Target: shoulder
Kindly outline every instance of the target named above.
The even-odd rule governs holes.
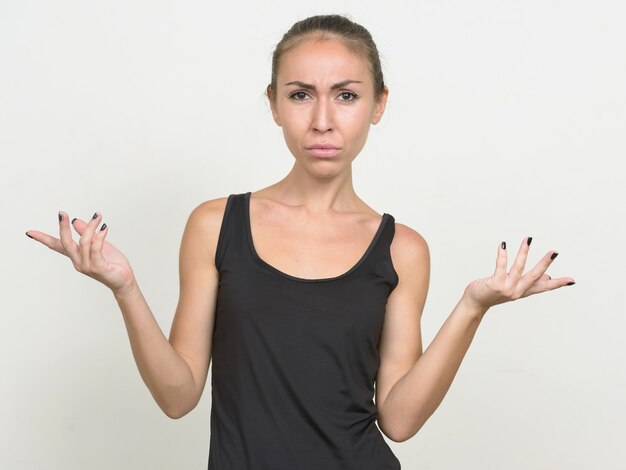
[[[189,220],[198,225],[207,229],[214,228],[216,224],[220,224],[225,211],[225,207],[229,196],[225,196],[202,202],[193,208],[189,216]]]
[[[425,238],[416,230],[404,224],[395,222],[395,231],[391,247],[392,260],[396,270],[404,271],[408,268],[414,267],[419,264],[429,262],[430,256],[429,246]]]
[[[193,208],[188,217],[184,231],[182,243],[190,245],[212,259],[214,259],[220,230],[225,212],[228,196],[224,196],[202,202]]]
[[[419,303],[423,303],[428,289],[430,277],[430,252],[428,244],[424,236],[416,230],[404,224],[399,223],[395,223],[395,231],[390,250],[393,266],[398,276],[398,285],[391,295],[401,296],[408,295],[416,295],[422,298]]]

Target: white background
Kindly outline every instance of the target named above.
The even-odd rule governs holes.
[[[0,1],[0,187],[2,266],[0,273],[0,467],[4,469],[206,469],[209,442],[210,378],[199,406],[182,420],[170,420],[159,410],[137,372],[119,310],[108,288],[74,271],[69,260],[23,235],[26,229],[58,234],[57,210],[85,219],[98,210],[110,228],[108,239],[128,256],[155,316],[167,335],[178,298],[178,251],[183,228],[190,211],[204,200],[260,189],[282,178],[294,163],[262,93],[269,82],[272,49],[293,22],[314,14],[343,13],[370,30],[379,48],[390,95],[385,116],[354,163],[354,188],[372,207],[419,231],[429,243],[432,259],[431,287],[423,316],[424,347],[428,345],[471,280],[491,274],[500,241],[507,240],[511,259],[525,236],[533,236],[527,270],[551,249],[561,252],[547,273],[576,278],[576,285],[495,307],[488,312],[442,405],[415,437],[404,443],[388,442],[406,469],[623,469],[626,465],[624,435],[626,383],[624,338],[624,171],[626,116],[626,9],[619,1],[430,1],[414,2],[320,1],[307,6],[284,0],[255,2],[6,0]]]

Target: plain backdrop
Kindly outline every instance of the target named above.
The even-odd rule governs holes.
[[[122,317],[109,289],[74,270],[69,260],[23,235],[27,229],[58,235],[58,209],[85,220],[99,210],[111,230],[106,238],[129,257],[141,288],[166,335],[178,300],[178,252],[183,228],[191,210],[205,200],[258,189],[282,179],[294,163],[262,92],[270,81],[271,51],[293,22],[314,14],[341,13],[368,28],[378,45],[390,94],[386,112],[353,165],[355,190],[369,205],[420,232],[429,243],[432,260],[431,286],[422,321],[424,347],[428,346],[471,280],[492,274],[499,242],[508,241],[510,263],[525,236],[533,236],[527,270],[551,249],[561,252],[547,273],[576,279],[576,285],[492,308],[486,315],[443,403],[416,436],[401,444],[386,439],[405,469],[597,469],[614,470],[626,468],[624,437],[626,382],[624,342],[624,172],[626,117],[626,9],[620,1],[497,0],[396,2],[322,1],[307,4],[281,0],[263,2],[4,0],[0,2],[0,128],[2,245],[0,353],[0,467],[4,469],[206,469],[209,443],[210,377],[198,408],[180,420],[170,420],[160,411],[140,377],[132,357]]]

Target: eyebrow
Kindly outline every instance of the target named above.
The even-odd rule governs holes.
[[[331,90],[342,88],[352,83],[362,83],[362,81],[348,79],[337,83],[331,86]],[[294,85],[305,89],[316,90],[316,88],[314,85],[306,83],[299,81],[293,81],[285,84],[285,86]]]

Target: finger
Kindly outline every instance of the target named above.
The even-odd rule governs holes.
[[[84,263],[85,263],[86,269],[91,270],[91,246],[97,228],[101,218],[101,214],[95,211],[90,220],[85,227],[78,243],[80,244],[81,257]]]
[[[71,224],[75,231],[81,236],[87,226],[87,222],[83,221],[83,220],[78,218],[74,218],[73,220],[72,218]]]
[[[33,230],[30,230],[25,233],[30,238],[35,240],[41,243],[51,249],[65,255],[63,247],[59,239],[51,236],[42,232]]]
[[[574,285],[575,281],[569,277],[564,277],[552,279],[547,275],[543,275],[540,281],[535,283],[528,291],[524,296],[527,296],[543,292],[557,289],[562,287]]]
[[[105,222],[101,227],[96,233],[94,237],[93,241],[91,245],[91,264],[93,268],[98,269],[104,267],[104,258],[102,254],[102,249],[104,244],[104,240],[108,231],[108,227]]]
[[[524,292],[530,289],[532,285],[536,283],[544,274],[548,268],[552,263],[559,253],[555,251],[549,251],[532,269],[522,276],[518,284],[519,288]],[[548,280],[549,282],[554,280]]]
[[[68,215],[62,211],[59,211],[59,222],[60,242],[63,248],[61,252],[70,258],[75,265],[79,262],[78,246],[72,238]]]
[[[527,237],[523,239],[523,240],[514,262],[509,272],[509,276],[516,282],[522,276],[523,272],[527,259],[530,244],[532,240],[532,237]]]
[[[91,270],[90,262],[90,258],[91,246],[95,230],[97,226],[101,216],[98,212],[95,212],[91,220],[87,224],[79,240],[80,249],[81,255],[81,264],[85,270]]]
[[[496,263],[496,267],[493,276],[496,280],[503,282],[506,277],[507,260],[506,241],[502,241],[498,248],[498,253]]]

